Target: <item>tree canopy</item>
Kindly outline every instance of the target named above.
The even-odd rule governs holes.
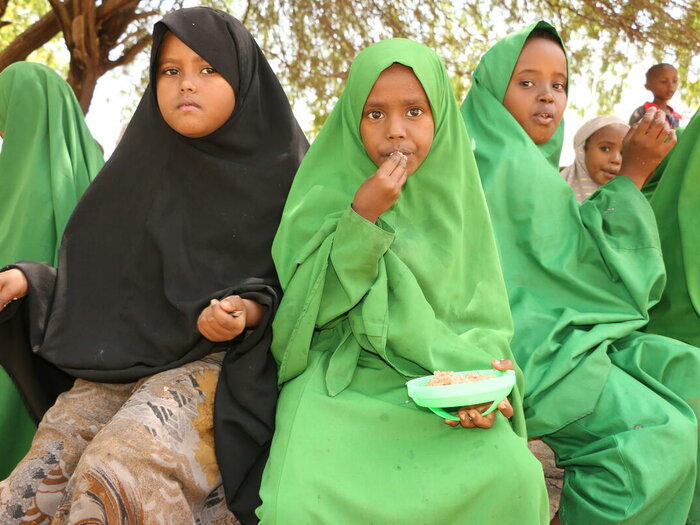
[[[339,94],[354,54],[379,39],[394,37],[414,38],[437,50],[448,66],[458,98],[462,99],[470,83],[470,75],[481,55],[497,40],[514,29],[543,17],[558,26],[571,52],[572,82],[585,82],[598,97],[599,111],[609,111],[619,99],[628,73],[634,64],[667,61],[678,65],[681,81],[680,96],[691,108],[700,104],[700,7],[696,0],[555,0],[405,0],[399,3],[388,0],[347,1],[337,0],[207,0],[202,3],[226,10],[240,18],[260,43],[292,100],[303,100],[315,116],[315,128],[319,128]],[[64,72],[86,112],[98,78],[109,70],[128,64],[148,46],[150,29],[160,15],[183,4],[183,0],[0,0],[0,69],[35,52],[38,59]]]

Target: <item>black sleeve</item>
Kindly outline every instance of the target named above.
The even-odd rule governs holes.
[[[48,264],[23,261],[3,268],[1,272],[15,267],[21,270],[27,278],[29,285],[28,295],[23,299],[14,302],[0,314],[0,362],[17,386],[28,410],[35,421],[40,421],[44,414],[53,404],[60,393],[69,389],[75,380],[35,353],[42,343],[53,295],[56,271]]]
[[[245,525],[259,522],[253,512],[261,503],[258,493],[274,427],[275,411],[278,393],[276,364],[270,350],[272,338],[272,320],[281,299],[281,290],[276,286],[260,283],[238,293],[241,297],[254,300],[267,308],[259,325],[238,344],[227,349],[217,387],[214,420],[215,443],[217,459],[221,470],[227,504],[241,522]]]

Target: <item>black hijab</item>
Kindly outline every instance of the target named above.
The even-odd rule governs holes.
[[[216,396],[215,415],[216,448],[229,506],[243,523],[253,523],[259,482],[273,428],[276,397],[276,369],[269,353],[271,319],[281,296],[270,250],[292,179],[308,144],[295,119],[282,88],[257,44],[240,22],[222,11],[200,7],[176,11],[155,25],[148,87],[117,149],[82,198],[69,221],[60,250],[55,287],[42,344],[34,352],[72,376],[100,382],[125,383],[191,362],[217,351],[227,350]],[[218,130],[203,138],[185,138],[167,125],[158,108],[155,89],[159,49],[168,30],[208,62],[231,84],[237,98],[232,115]],[[200,336],[195,322],[210,300],[234,294],[253,299],[269,308],[258,328],[230,342],[215,344]],[[32,269],[18,264],[32,280]],[[30,281],[30,294],[41,287]]]

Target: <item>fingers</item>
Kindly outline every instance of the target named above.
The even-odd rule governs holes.
[[[408,173],[406,165],[406,161],[403,161],[400,172],[398,175],[397,180],[397,184],[402,188],[405,184],[407,180],[408,176]]]
[[[665,140],[669,133],[671,128],[666,119],[663,111],[657,110],[652,121],[649,125],[647,132],[651,137],[657,140]]]
[[[514,413],[512,406],[507,398],[498,404],[497,410],[485,415],[481,414],[491,406],[491,403],[485,403],[477,405],[467,406],[460,407],[457,413],[460,421],[453,421],[445,419],[445,423],[453,427],[460,425],[465,428],[480,428],[487,429],[492,427],[495,421],[497,411],[504,415],[507,418],[511,418]]]
[[[512,406],[507,398],[506,398],[498,405],[498,409],[505,417],[510,419],[513,416],[514,412]]]
[[[501,371],[514,370],[514,365],[512,361],[503,359],[501,360],[494,360],[491,362],[494,369]]]
[[[406,170],[406,156],[399,152],[395,152],[380,166],[378,170],[364,181],[356,192],[352,205],[354,211],[373,223],[398,200],[407,175]]]
[[[481,411],[486,409],[491,404],[487,403],[481,405],[461,407],[458,411],[458,415],[460,419],[459,423],[465,428],[482,428],[487,429],[492,426],[495,418],[495,411],[485,416],[481,414]]]
[[[395,183],[397,188],[402,188],[404,185],[408,177],[407,166],[407,157],[402,153],[397,151],[391,154],[390,159],[398,159],[398,162],[395,168],[391,173],[391,178]]]
[[[379,168],[376,173],[378,177],[389,177],[400,174],[401,167],[405,170],[406,162],[406,156],[399,152],[393,152],[383,164]]]
[[[469,409],[471,407],[462,407],[458,410],[459,422],[463,428],[474,428],[475,426],[474,421]]]
[[[209,306],[203,310],[199,317],[197,324],[199,330],[202,335],[208,339],[215,342],[220,342],[230,340],[239,335],[244,330],[246,321],[245,310],[242,300],[236,296],[230,296],[221,301],[212,298]]]
[[[648,109],[642,118],[633,127],[637,134],[644,135],[648,133],[649,129],[654,121],[657,113],[657,109],[653,107]]]
[[[11,269],[0,273],[0,312],[12,301],[22,298],[27,295],[28,285],[27,279],[22,271],[17,269]]]
[[[9,290],[9,287],[0,279],[0,311],[2,311],[14,298]]]
[[[234,295],[230,295],[221,300],[220,303],[223,309],[229,312],[240,310],[244,308],[244,300],[240,296]]]
[[[496,411],[492,412],[485,416],[481,414],[480,410],[473,409],[469,411],[469,416],[476,427],[480,428],[489,429],[493,424],[495,419]]]
[[[229,296],[219,301],[214,300],[219,307],[214,309],[215,318],[221,323],[225,325],[233,318],[234,319],[241,316],[245,311],[245,306],[242,299],[238,296]]]
[[[672,149],[676,144],[678,140],[676,132],[677,131],[669,126],[670,130],[667,136],[667,140],[666,144],[669,145],[669,149]]]
[[[16,298],[9,298],[5,297],[1,292],[0,294],[0,311],[1,311],[11,303]]]
[[[642,135],[647,135],[656,141],[666,141],[675,132],[666,119],[666,115],[664,111],[653,108],[649,108],[642,119],[632,126],[628,135],[636,130],[637,134]]]

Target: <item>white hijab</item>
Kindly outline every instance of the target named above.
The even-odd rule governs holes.
[[[629,128],[627,123],[619,117],[612,115],[603,115],[594,118],[585,123],[576,133],[573,140],[575,153],[575,159],[574,164],[563,169],[560,173],[573,190],[579,203],[583,201],[598,189],[601,185],[595,182],[590,176],[587,170],[585,159],[586,152],[585,148],[587,139],[600,129],[611,124],[621,124]]]

